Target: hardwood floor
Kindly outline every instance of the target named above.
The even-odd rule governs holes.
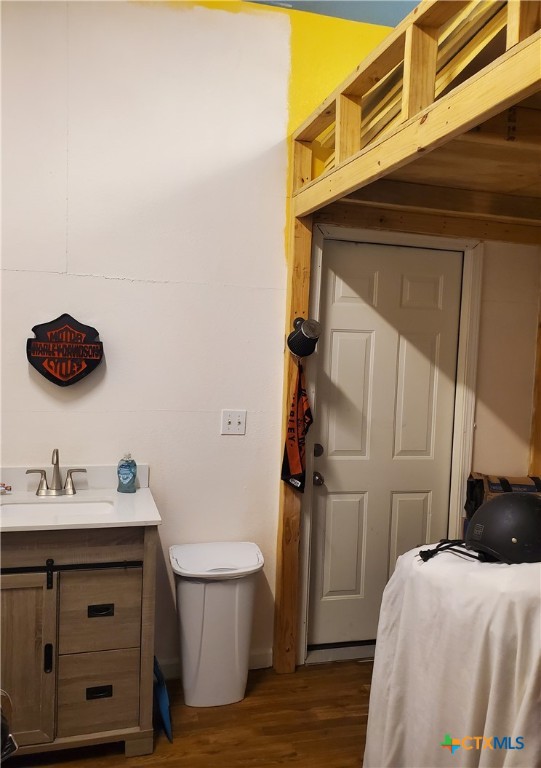
[[[145,756],[126,758],[121,743],[38,755],[16,756],[9,760],[9,768],[28,768],[35,766],[60,766],[68,768],[270,768],[277,765],[292,768],[361,768],[365,741],[372,661],[348,661],[302,667],[293,675],[277,675],[271,669],[250,671],[246,697],[241,702],[223,707],[193,708],[183,705],[181,687],[175,683],[168,683],[174,740],[171,745],[162,731],[157,732],[154,754]]]

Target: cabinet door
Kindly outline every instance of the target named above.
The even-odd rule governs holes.
[[[20,746],[52,741],[54,737],[55,691],[55,648],[57,613],[57,574],[53,574],[52,588],[47,589],[45,573],[30,573],[5,575],[1,576],[1,671],[2,687],[9,693],[13,705],[11,731]]]

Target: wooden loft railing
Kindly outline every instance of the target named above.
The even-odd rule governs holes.
[[[536,0],[424,0],[320,107],[294,134],[293,210],[296,217],[304,216],[383,176],[521,101],[539,90],[541,82],[541,3]]]

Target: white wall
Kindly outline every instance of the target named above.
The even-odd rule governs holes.
[[[173,4],[108,2],[4,2],[2,6],[3,126],[2,380],[3,386],[2,465],[47,466],[53,446],[59,448],[62,466],[115,463],[126,450],[151,467],[150,485],[164,522],[159,531],[164,554],[158,571],[157,654],[165,664],[178,656],[174,600],[168,569],[168,545],[181,542],[242,539],[257,541],[267,559],[257,598],[252,663],[270,664],[279,479],[285,290],[284,228],[285,224],[287,97],[289,69],[289,20],[284,14],[228,12]],[[26,361],[25,345],[33,327],[65,312],[99,330],[106,359],[90,377],[72,387],[60,388],[42,378]],[[246,437],[219,436],[221,408],[248,409]]]
[[[484,257],[477,386],[476,427],[474,438],[473,470],[484,473],[522,476],[528,473],[537,333],[541,285],[541,248],[532,246],[520,246],[503,243],[486,243]]]

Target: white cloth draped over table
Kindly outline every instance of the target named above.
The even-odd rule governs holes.
[[[425,562],[418,557],[419,550],[433,547],[428,545],[408,552],[398,559],[396,568],[384,592],[380,615],[370,699],[364,768],[541,768],[541,563],[513,565],[478,562],[446,551]],[[441,746],[447,735],[456,740],[468,737],[498,737],[499,742],[470,739],[453,752]],[[488,744],[521,746],[516,737],[522,737],[524,749],[489,748]]]

